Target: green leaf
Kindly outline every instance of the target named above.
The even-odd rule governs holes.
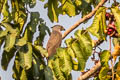
[[[18,28],[13,29],[15,28],[14,27],[12,24],[6,22],[2,22],[1,25],[2,25],[6,28],[7,32],[8,30],[10,34],[11,33],[12,35],[12,33],[17,35],[19,32]]]
[[[78,15],[81,12],[82,13],[82,17],[83,17],[92,11],[92,8],[90,3],[90,0],[75,0],[76,10]],[[76,2],[76,1],[78,1]],[[78,2],[78,3],[77,3]]]
[[[5,46],[4,50],[8,52],[13,48],[15,43],[16,37],[16,35],[15,34],[11,34],[10,36],[10,34],[6,36]]]
[[[108,63],[110,56],[110,52],[108,50],[104,50],[101,54],[100,57],[100,59],[102,66],[110,67],[108,65]]]
[[[53,69],[53,65],[54,61],[53,59],[55,59],[53,57],[49,59],[48,62],[48,68],[49,66],[52,71],[53,76],[54,80],[57,80],[57,78]]]
[[[12,58],[13,58],[14,54],[16,51],[16,49],[12,48],[14,49],[12,49],[8,52],[4,51],[2,54],[2,58],[1,63],[3,69],[6,70],[7,70],[8,65]]]
[[[79,43],[81,47],[80,46],[81,50],[84,50],[81,52],[85,52],[82,54],[85,54],[84,58],[85,57],[85,55],[87,60],[90,55],[91,55],[92,51],[92,40],[89,34],[89,33],[84,30],[77,30],[75,33],[75,38],[78,39]]]
[[[24,39],[28,42],[32,43],[34,33],[27,28],[24,33]]]
[[[78,30],[75,32],[75,37],[79,40],[74,42],[73,41],[72,48],[74,51],[77,57],[77,58],[79,65],[79,69],[82,70],[85,68],[85,64],[87,60],[92,53],[92,41],[89,34],[87,33],[89,32],[87,32],[83,30],[84,31]]]
[[[29,0],[29,4],[30,8],[34,8],[34,7],[36,4],[36,0]]]
[[[4,23],[0,23],[7,29],[5,31],[7,32],[3,32],[7,34],[6,37],[5,43],[5,47],[4,50],[8,52],[13,48],[16,40],[16,38],[19,33],[19,32],[18,28],[16,28],[14,29],[12,25],[8,23],[2,22]],[[3,36],[3,35],[2,34],[2,36]]]
[[[115,21],[118,33],[120,33],[120,11],[118,6],[117,6],[113,8],[111,8],[111,10],[115,18],[115,19],[116,23]]]
[[[29,37],[28,30],[25,30],[24,36],[21,38],[16,40],[16,44],[14,45],[19,46],[25,46],[23,45],[27,44],[27,42],[29,39],[28,35]]]
[[[39,46],[35,45],[34,48],[38,53],[39,51],[39,54],[45,57],[48,57],[48,53],[47,53],[46,49],[45,49],[41,46]]]
[[[0,47],[1,47],[4,41],[4,38],[0,38]]]
[[[33,69],[32,67],[33,73],[32,71],[34,79],[37,80],[45,80],[44,69],[45,71],[45,63],[44,63],[42,58],[41,58],[37,55],[35,54],[37,53],[33,53],[33,63],[32,61],[33,65]]]
[[[75,57],[74,50],[73,52],[72,48],[68,47],[67,50],[68,53],[71,58],[74,59]]]
[[[32,79],[33,80],[33,76],[29,74],[32,74],[33,73],[28,70],[23,69],[20,65],[19,56],[19,54],[17,52],[15,59],[13,67],[13,78],[16,80],[28,80]]]
[[[117,65],[116,73],[117,73],[119,77],[120,75],[120,60]]]
[[[82,5],[82,1],[80,0],[75,0],[75,1],[76,6],[81,6]]]
[[[27,69],[31,68],[32,64],[32,47],[30,43],[27,44],[22,47],[21,48],[19,52],[20,62],[21,67],[24,69],[29,70]]]
[[[45,80],[55,80],[53,77],[53,75],[52,70],[48,67],[47,66],[44,70],[45,76]]]
[[[53,62],[52,65],[54,73],[57,79],[58,80],[65,80],[65,78],[63,74],[60,69],[60,63],[59,65],[60,61],[57,57]]]
[[[84,6],[87,5],[85,8],[83,7],[82,12],[82,17],[86,16],[88,14],[92,11],[92,9],[91,5],[90,5],[86,3],[82,5],[84,5]],[[81,8],[82,8],[82,7],[81,6]]]
[[[66,2],[66,0],[62,0],[62,9],[67,15],[71,16],[75,16],[76,14],[76,10],[74,5],[71,0],[67,0]]]
[[[21,73],[20,80],[29,80],[27,78],[27,74],[25,70],[23,69]]]
[[[19,24],[18,28],[20,29],[20,32],[22,32],[22,30],[27,19],[28,14],[27,16],[26,12],[25,3],[24,4],[23,0],[13,0],[11,1],[12,7],[12,11],[11,16],[12,14],[12,20],[13,20],[15,24]]]
[[[59,16],[58,9],[58,1],[57,0],[51,1],[53,0],[48,0],[48,16],[52,22],[54,21],[58,22],[58,14]]]
[[[99,4],[101,0],[91,0],[93,5],[95,6],[93,7],[95,7]]]
[[[1,9],[2,7],[1,12],[3,15],[4,16],[3,19],[4,22],[8,22],[11,21],[11,16],[9,10],[8,1],[6,0],[4,0],[1,5]]]
[[[71,38],[67,39],[66,38],[65,42],[68,47],[72,46],[70,45],[77,39]]]
[[[45,65],[45,63],[42,56],[40,52],[40,50],[38,50],[33,46],[32,45],[33,50],[33,54],[36,61],[39,65],[41,64]]]
[[[20,76],[22,71],[22,67],[21,69],[19,62],[19,58],[18,54],[16,54],[13,67],[13,78],[16,80],[20,80]]]
[[[47,33],[47,31],[50,35],[50,30],[49,29],[46,25],[46,23],[45,25],[42,21],[41,23],[38,28],[39,28],[40,33],[39,34],[39,35],[36,40],[35,43],[37,45],[41,45],[42,46],[43,45],[43,41]]]
[[[107,74],[109,70],[109,68],[103,67],[102,67],[101,71],[100,69],[99,78],[101,80],[108,80],[112,77],[109,75],[107,75]]]
[[[39,16],[40,18],[40,14],[37,12],[31,12],[31,15],[30,20],[31,20],[27,25],[30,31],[35,32],[36,30],[36,28],[40,20]]]
[[[94,77],[94,80],[99,80],[99,78],[98,77]]]
[[[25,37],[23,37],[19,39],[18,38],[15,45],[18,46],[25,46],[23,45],[27,44],[27,39],[26,41]]]
[[[64,48],[58,48],[56,56],[57,55],[59,58],[60,63],[59,61],[60,69],[64,74],[64,75],[66,78],[68,80],[70,74],[72,69],[72,59],[70,57],[67,53],[66,49]]]
[[[73,43],[72,44],[72,48],[77,58],[78,62],[78,70],[84,70],[86,61],[88,61],[84,58],[86,57],[87,58],[84,54],[86,53],[83,52],[82,54],[82,51],[80,47],[81,47],[79,43],[80,42],[75,42]]]
[[[120,46],[120,38],[113,38],[112,41],[114,46],[119,44]]]
[[[29,4],[30,9],[31,8],[35,8],[34,7],[36,4],[36,0],[22,0],[23,3],[28,4]]]
[[[33,73],[34,79],[38,79],[40,74],[39,69],[39,63],[38,65],[36,61],[33,57]]]
[[[73,38],[66,40],[67,47],[68,45],[67,51],[71,57],[72,59],[72,63],[73,61],[74,66],[76,66],[76,67],[75,70],[76,69],[78,64],[78,69],[77,70],[84,70],[86,62],[89,57],[92,53],[92,41],[90,36],[87,31],[83,30],[77,30],[75,33],[75,38]],[[77,57],[77,61],[75,60]],[[74,69],[74,67],[72,68]]]
[[[97,11],[94,18],[92,25],[86,29],[90,32],[90,33],[100,39],[105,40],[106,38],[106,34],[103,32],[105,31],[107,26],[106,25],[106,21],[105,17],[106,9],[105,7],[100,7]]]
[[[0,0],[0,14],[2,11],[2,9],[5,2],[4,0]]]
[[[0,38],[4,37],[8,34],[8,30],[4,30],[6,31],[0,31]]]
[[[22,33],[22,30],[27,19],[27,14],[25,12],[21,11],[17,12],[15,12],[15,20],[16,24],[18,24],[20,25],[16,27],[20,27],[19,28]]]

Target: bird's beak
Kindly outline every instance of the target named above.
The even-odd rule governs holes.
[[[65,31],[65,27],[64,29],[63,25],[61,31]]]

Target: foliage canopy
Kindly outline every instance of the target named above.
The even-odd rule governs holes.
[[[109,8],[103,6],[98,9],[95,14],[94,17],[93,23],[85,29],[75,31],[74,36],[74,38],[65,39],[66,47],[62,47],[58,48],[56,54],[49,59],[47,65],[44,59],[44,58],[48,57],[48,54],[46,50],[43,46],[44,39],[47,33],[51,34],[50,33],[48,26],[46,26],[46,22],[41,18],[40,17],[40,13],[38,12],[31,12],[27,9],[30,8],[34,8],[38,0],[0,0],[0,17],[2,20],[0,23],[0,46],[4,45],[3,50],[1,63],[3,70],[7,70],[9,62],[10,62],[13,57],[15,57],[13,68],[13,78],[16,80],[70,80],[72,79],[71,72],[73,70],[77,71],[81,71],[83,72],[86,66],[86,63],[88,59],[92,54],[96,53],[95,51],[98,46],[97,42],[94,42],[90,35],[94,36],[99,40],[106,41],[108,36],[112,37],[114,46],[114,51],[112,55],[114,59],[115,60],[120,54],[120,41],[119,37],[120,31],[120,12],[119,3],[115,4],[115,3]],[[92,11],[92,9],[96,7],[100,1],[101,0],[48,0],[46,4],[44,4],[44,8],[48,8],[48,16],[51,21],[52,22],[56,21],[57,23],[59,20],[59,15],[67,15],[71,17],[74,16],[81,14],[82,16],[83,17],[88,14]],[[98,74],[96,73],[98,75],[93,76],[95,80],[101,80],[105,79],[109,80],[112,78],[110,74],[107,73],[112,72],[108,63],[110,60],[111,54],[110,50],[103,50],[99,52],[97,52],[101,55],[99,57],[101,64],[102,64]],[[115,71],[115,76],[116,80],[120,79],[120,63],[119,61],[115,64],[114,68],[116,72]],[[113,25],[111,22],[114,22],[116,27],[115,31],[116,33],[110,35],[104,31],[108,29],[108,33],[111,28],[107,27],[109,23]],[[114,20],[113,21],[111,17],[107,23],[106,14],[108,9],[110,10],[110,14],[114,16]],[[34,34],[37,30],[39,33],[38,37],[34,40]],[[117,38],[115,34],[119,35],[117,36]],[[39,1],[43,1],[45,0],[41,0]]]

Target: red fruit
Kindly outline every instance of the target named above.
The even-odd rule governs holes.
[[[112,32],[107,32],[108,35],[112,34],[110,33]]]
[[[107,18],[108,17],[110,16],[110,13],[107,13],[105,14]]]
[[[110,28],[109,27],[108,32],[112,32],[114,30]]]

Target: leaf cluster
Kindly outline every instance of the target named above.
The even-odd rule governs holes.
[[[65,15],[66,14],[71,17],[74,16],[75,16],[81,13],[82,15],[82,17],[86,15],[92,11],[92,5],[94,5],[94,7],[101,1],[99,0],[57,0],[51,1],[53,0],[48,0],[48,1],[45,5],[45,6],[43,7],[48,8],[48,16],[51,21],[54,22],[54,21],[58,22],[58,18],[60,14]]]
[[[93,42],[91,35],[96,37],[99,40],[104,42],[106,40],[107,42],[107,37],[108,35],[104,32],[107,28],[106,15],[105,17],[106,11],[106,7],[100,7],[97,11],[94,17],[94,19],[92,25],[86,28],[88,29],[84,30],[78,30],[74,33],[74,37],[68,38],[70,39],[65,40],[66,46],[67,47],[62,47],[57,49],[57,51],[55,55],[49,58],[48,62],[44,60],[48,57],[48,54],[43,45],[45,35],[48,33],[50,34],[49,28],[46,25],[46,24],[42,18],[40,18],[40,13],[38,12],[29,12],[28,7],[33,9],[36,4],[36,0],[9,0],[11,1],[5,0],[0,0],[0,16],[1,18],[3,14],[3,18],[0,24],[0,46],[4,45],[3,46],[3,50],[1,63],[3,70],[7,70],[9,64],[12,58],[16,58],[14,59],[13,72],[13,78],[16,80],[70,80],[72,79],[71,72],[72,70],[84,72],[88,58],[95,52],[93,52],[99,45]],[[45,8],[48,8],[48,16],[51,21],[56,21],[57,23],[59,15],[62,14],[62,15],[66,14],[71,17],[71,16],[75,16],[81,13],[82,15],[83,16],[87,14],[92,11],[92,6],[94,7],[101,1],[99,0],[57,0],[51,1],[53,0],[47,0],[49,1],[45,4]],[[112,72],[108,63],[111,56],[109,50],[101,50],[99,58],[101,63],[101,67],[96,76],[94,76],[95,80],[101,80],[105,79],[110,80],[111,76],[110,72]],[[110,8],[110,12],[114,15],[115,21],[115,25],[117,29],[118,34],[120,34],[120,12],[119,5]],[[118,37],[117,38],[113,37],[113,42],[115,47],[113,57],[115,60],[120,54],[120,41]],[[120,63],[119,61],[115,64],[114,69],[118,71],[115,72],[115,78],[118,79],[120,74],[119,71]],[[35,40],[35,38],[34,33],[38,32],[38,35]],[[39,1],[43,1],[45,0],[41,0]],[[99,43],[102,44],[102,42]]]
[[[3,1],[4,0],[0,0],[0,5],[1,7],[0,12],[0,16],[1,18],[3,14],[2,22],[1,20],[0,25],[0,46],[4,45],[3,46],[3,50],[1,64],[3,69],[6,70],[7,70],[9,62],[10,62],[12,58],[15,58],[13,68],[13,78],[16,80],[28,80],[33,79],[31,80],[38,78],[39,76],[41,80],[43,76],[41,75],[40,75],[42,71],[45,66],[45,61],[44,63],[43,57],[47,56],[47,51],[42,47],[44,38],[47,32],[50,33],[49,29],[46,25],[46,24],[42,18],[40,18],[40,13],[36,12],[29,12],[27,8],[28,5],[31,9],[32,8],[36,5],[36,0],[10,0],[12,1],[7,0]],[[34,35],[37,31],[39,34],[34,41]],[[33,74],[34,73],[36,74]]]

